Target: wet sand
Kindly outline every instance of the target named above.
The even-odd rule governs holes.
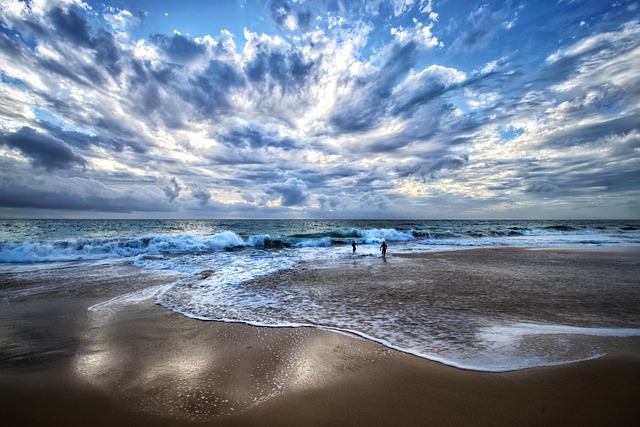
[[[4,299],[0,299],[0,403],[4,425],[19,426],[69,425],[205,425],[224,426],[429,425],[440,426],[497,425],[541,426],[636,425],[640,417],[640,341],[636,338],[626,340],[616,353],[601,359],[559,366],[498,373],[486,373],[461,370],[395,351],[357,337],[310,328],[259,328],[245,325],[193,320],[167,310],[149,300],[130,305],[106,319],[89,316],[86,308],[141,285],[168,283],[176,279],[123,267],[117,278],[106,282],[98,269],[86,272],[66,268],[44,278],[36,274],[3,274],[0,278]],[[343,280],[345,276],[360,280],[417,280],[429,268],[432,279],[453,284],[461,280],[493,280],[497,275],[524,281],[531,277],[560,281],[578,278],[640,284],[639,251],[581,251],[493,249],[392,257],[372,268],[356,261],[349,270],[283,272],[289,280]],[[38,293],[27,292],[37,286],[44,286]],[[472,276],[453,272],[473,272]]]

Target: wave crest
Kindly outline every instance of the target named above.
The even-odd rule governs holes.
[[[226,231],[210,236],[201,237],[190,235],[169,236],[153,235],[131,238],[88,238],[54,241],[0,242],[0,263],[17,263],[75,261],[82,260],[96,260],[110,258],[131,257],[150,254],[166,254],[199,253],[230,249],[249,245],[241,237],[230,231]]]

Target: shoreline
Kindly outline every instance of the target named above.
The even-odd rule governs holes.
[[[102,325],[94,324],[86,311],[91,304],[105,301],[131,287],[132,280],[146,285],[168,283],[175,279],[124,267],[121,276],[105,284],[99,271],[80,277],[72,270],[58,272],[60,283],[76,280],[73,290],[61,293],[54,285],[51,292],[0,303],[2,310],[0,374],[0,405],[10,426],[69,425],[213,425],[217,426],[272,425],[292,426],[301,425],[560,425],[635,425],[640,416],[640,339],[631,339],[615,353],[593,360],[504,372],[479,372],[460,369],[395,350],[367,339],[315,328],[265,328],[236,323],[194,320],[147,301],[126,306]],[[534,268],[536,261],[527,256],[527,249],[502,248],[461,251],[456,255],[439,253],[392,255],[397,261],[415,264],[453,258],[472,264],[498,259],[503,263],[508,252],[526,268]],[[615,259],[622,265],[632,262],[635,256],[608,249],[596,253],[607,266]],[[4,276],[3,289],[39,283],[36,273],[27,281],[16,276],[10,284]],[[355,264],[350,272],[337,271],[332,274],[355,274],[363,267]],[[555,248],[542,251],[547,260],[553,258]],[[325,280],[336,280],[333,275],[323,270]],[[578,251],[569,251],[568,257],[580,257]],[[310,275],[303,271],[290,274]]]

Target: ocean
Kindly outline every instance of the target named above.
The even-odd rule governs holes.
[[[501,371],[565,363],[602,356],[613,340],[640,336],[640,315],[619,314],[614,307],[605,315],[590,313],[571,313],[563,323],[548,323],[534,315],[518,317],[511,313],[483,312],[479,303],[470,310],[464,296],[452,293],[445,307],[434,307],[432,303],[418,298],[408,303],[397,293],[389,292],[390,283],[372,284],[366,291],[346,285],[329,290],[293,281],[274,282],[259,279],[280,272],[305,269],[345,268],[355,261],[366,267],[376,267],[382,258],[379,249],[384,240],[388,246],[387,260],[399,254],[466,250],[472,248],[517,247],[548,248],[640,247],[640,221],[524,220],[498,221],[441,220],[45,220],[2,220],[0,231],[0,274],[17,274],[38,271],[45,276],[61,269],[99,265],[107,275],[109,266],[130,265],[141,269],[183,274],[175,283],[135,291],[90,307],[89,315],[105,320],[121,306],[149,298],[168,309],[196,319],[246,323],[264,327],[291,327],[310,326],[359,336],[408,353],[462,368],[486,371]],[[0,301],[10,302],[13,298],[27,298],[45,290],[44,286],[25,290],[0,289]],[[545,298],[565,298],[574,290],[565,287],[545,293]],[[602,298],[602,304],[607,305],[607,289],[592,289],[589,298]],[[640,280],[635,287],[625,288],[631,301],[640,298]],[[414,283],[401,290],[403,295],[413,294],[422,283]],[[356,242],[357,250],[352,252],[352,242]]]

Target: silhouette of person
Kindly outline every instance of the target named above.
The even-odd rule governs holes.
[[[355,241],[352,241],[352,245],[351,243],[353,249],[353,253],[357,252],[356,251],[357,246]]]
[[[386,255],[387,246],[386,241],[383,241],[380,247],[381,253],[382,251],[382,256],[385,257]]]

